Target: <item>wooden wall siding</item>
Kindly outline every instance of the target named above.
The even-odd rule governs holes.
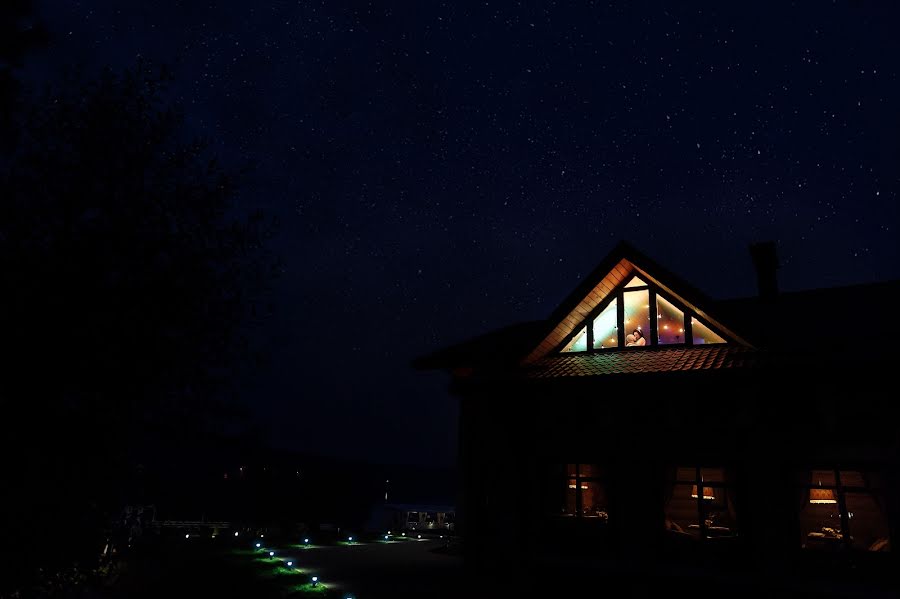
[[[549,354],[561,344],[565,337],[581,325],[593,309],[597,307],[616,287],[632,274],[635,266],[626,259],[622,259],[588,294],[585,298],[572,309],[569,313],[523,361],[527,364],[533,363]]]

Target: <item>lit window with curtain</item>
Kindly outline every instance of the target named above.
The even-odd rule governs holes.
[[[604,522],[608,520],[608,506],[606,489],[600,467],[595,464],[570,463],[565,465],[565,475],[562,496],[561,515],[569,517],[598,519]]]
[[[883,484],[880,476],[876,473],[848,470],[809,470],[802,474],[799,496],[799,520],[802,549],[831,551],[848,549],[866,551],[890,551],[890,543]]]
[[[726,475],[725,468],[712,468],[693,466],[684,466],[671,469],[666,489],[665,506],[665,527],[669,534],[687,539],[702,540],[716,538],[729,538],[737,536],[737,523],[732,486]]]

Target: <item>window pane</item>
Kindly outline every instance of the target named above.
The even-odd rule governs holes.
[[[726,343],[725,339],[724,339],[694,317],[692,317],[691,320],[693,341],[694,345],[712,344],[721,343]]]
[[[691,498],[692,485],[687,484],[675,484],[672,489],[672,493],[666,504],[665,513],[665,520],[666,530],[675,535],[685,535],[700,538],[698,501]]]
[[[577,465],[573,463],[574,464],[567,464],[566,467],[566,472],[567,476],[572,477],[576,476],[577,470]]]
[[[593,481],[581,481],[582,497],[582,513],[584,517],[600,518],[604,520],[608,519],[606,493],[601,483]]]
[[[642,346],[648,343],[646,336],[649,336],[650,327],[649,294],[647,290],[623,293],[624,311],[624,319],[626,338],[626,346]]]
[[[836,483],[835,474],[833,470],[812,470],[810,485],[819,486],[834,486]]]
[[[680,344],[684,343],[684,314],[666,299],[658,295],[657,296],[658,328],[658,340],[660,345],[667,344]]]
[[[643,286],[647,286],[647,283],[635,275],[625,286],[626,288]]]
[[[594,348],[598,349],[603,348],[618,347],[617,330],[617,300],[613,300],[595,319],[593,323]]]
[[[820,550],[837,550],[841,548],[843,541],[840,516],[837,502],[817,502],[814,491],[834,491],[827,489],[802,489],[803,499],[799,517],[801,540],[801,546],[804,548]]]
[[[717,494],[715,488],[708,486],[703,486],[703,499],[709,501],[713,501],[717,499],[717,495],[720,495],[721,493]],[[692,485],[691,490],[691,499],[699,499],[699,489],[698,485]]]
[[[724,468],[701,468],[701,479],[705,482],[722,482],[725,480],[724,473]]]
[[[713,494],[715,499],[705,502],[704,508],[706,531],[707,536],[712,538],[731,537],[737,535],[737,530],[732,497],[728,490],[724,488],[713,488]],[[708,487],[704,487],[704,495],[706,496]]]
[[[890,551],[888,526],[885,514],[885,504],[883,496],[866,493],[851,493],[845,493],[846,508],[848,512],[851,546],[856,549],[872,551]]]
[[[579,476],[586,477],[596,477],[600,476],[600,469],[598,465],[592,464],[579,464]]]
[[[694,467],[678,467],[676,470],[676,480],[683,481],[697,481],[696,468]]]
[[[576,479],[568,479],[565,491],[564,500],[562,508],[562,514],[565,515],[575,516],[577,513],[577,506],[576,502],[577,494],[576,490],[577,488],[577,484]]]
[[[587,343],[586,328],[582,328],[562,351],[565,352],[582,352],[587,350]]]
[[[866,487],[866,485],[862,473],[857,471],[850,471],[842,470],[840,473],[840,482],[842,487]]]

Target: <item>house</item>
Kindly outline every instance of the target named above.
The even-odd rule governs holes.
[[[650,592],[680,588],[686,592],[740,594],[782,589],[787,593],[877,593],[897,585],[900,478],[896,388],[900,281],[786,293],[778,291],[776,249],[770,242],[750,246],[761,293],[756,297],[716,302],[627,243],[620,243],[545,321],[517,324],[415,360],[414,368],[448,370],[451,392],[459,398],[461,491],[457,522],[470,564],[491,568],[505,565],[552,573],[555,581],[595,590],[612,576],[631,576]]]

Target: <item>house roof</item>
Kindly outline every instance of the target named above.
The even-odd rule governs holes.
[[[878,362],[897,352],[884,350],[883,344],[900,336],[900,319],[893,317],[893,308],[900,304],[900,281],[782,293],[770,298],[754,297],[714,301],[628,244],[621,242],[556,309],[547,320],[521,323],[504,328],[417,359],[412,364],[417,369],[448,369],[461,376],[473,375],[538,378],[593,376],[623,374],[746,369],[760,365],[759,351],[783,354],[776,363],[808,363],[814,355],[816,363]],[[586,353],[556,354],[560,344],[614,288],[633,273],[646,277],[715,324],[737,342],[729,345],[647,348]],[[863,326],[872,330],[871,346],[860,347],[859,340]]]
[[[653,373],[752,368],[756,364],[758,351],[741,346],[713,345],[701,347],[674,347],[651,350],[616,351],[581,354],[563,354],[542,359],[521,374],[528,378],[549,378],[575,376],[590,376],[620,374]]]
[[[547,329],[541,340],[524,359],[524,363],[532,363],[553,353],[572,332],[582,326],[592,311],[622,284],[635,274],[651,281],[670,296],[688,306],[705,320],[710,322],[739,344],[749,346],[747,341],[714,314],[708,312],[713,303],[706,295],[626,242],[621,241],[553,312],[548,321]]]

